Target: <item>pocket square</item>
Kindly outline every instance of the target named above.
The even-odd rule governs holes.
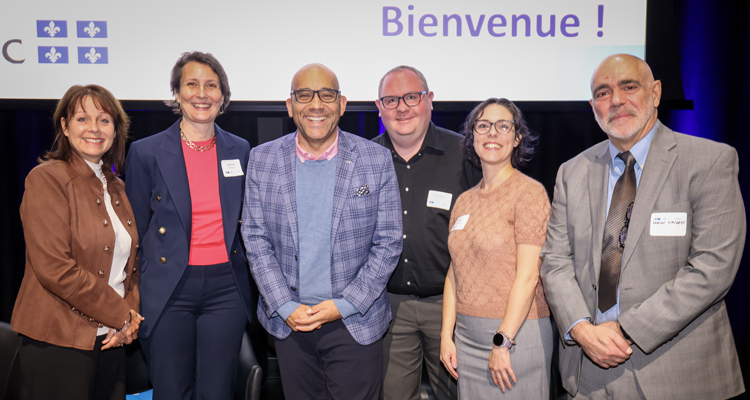
[[[370,193],[368,184],[365,184],[355,191],[355,196],[362,196],[366,195]]]

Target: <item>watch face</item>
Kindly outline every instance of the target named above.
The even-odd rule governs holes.
[[[502,346],[503,344],[505,339],[504,338],[500,333],[496,333],[493,338],[493,344],[497,346]]]

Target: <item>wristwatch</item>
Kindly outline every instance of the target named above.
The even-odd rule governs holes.
[[[517,343],[508,337],[504,332],[498,330],[493,337],[493,345],[500,347],[504,347],[510,349]]]

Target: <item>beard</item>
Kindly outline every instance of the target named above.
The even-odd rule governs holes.
[[[648,122],[653,116],[656,111],[653,105],[653,101],[648,103],[642,112],[630,105],[626,105],[615,109],[610,109],[604,121],[596,114],[596,119],[601,128],[608,136],[620,139],[628,139],[642,132]],[[634,120],[630,118],[621,126],[613,126],[613,119],[624,115],[636,118]]]

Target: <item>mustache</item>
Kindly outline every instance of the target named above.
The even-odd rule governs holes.
[[[607,116],[607,123],[612,122],[616,118],[627,115],[630,116],[637,116],[637,111],[632,107],[628,106],[624,106],[616,109],[610,109]]]

